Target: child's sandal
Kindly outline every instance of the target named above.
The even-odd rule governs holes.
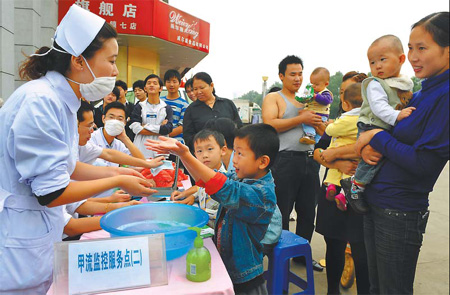
[[[326,195],[326,199],[329,201],[334,201],[337,191],[336,186],[334,184],[330,184],[327,186]]]
[[[342,211],[346,211],[347,209],[347,202],[345,197],[344,194],[340,193],[339,194],[335,196],[335,201],[338,209]]]

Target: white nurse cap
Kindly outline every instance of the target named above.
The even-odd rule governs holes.
[[[42,56],[48,54],[52,49],[78,57],[89,46],[105,23],[106,20],[82,8],[75,4],[73,4],[68,11],[58,26],[53,40],[65,51],[62,51],[52,46],[50,50],[42,54],[33,54],[30,56]]]

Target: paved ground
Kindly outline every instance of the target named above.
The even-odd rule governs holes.
[[[447,165],[443,171],[430,196],[430,215],[423,244],[419,258],[416,274],[414,289],[414,294],[449,294],[449,165]],[[323,237],[315,232],[312,242],[313,258],[318,261],[324,258],[325,254],[325,243]],[[318,272],[314,274],[316,294],[326,294],[327,290],[326,273],[326,268],[322,273]],[[291,269],[300,276],[305,277],[305,272],[304,267],[300,266],[295,263],[291,263]],[[342,294],[357,294],[355,285],[348,290],[342,289]],[[289,294],[299,292],[302,290],[291,284]],[[295,222],[290,222],[291,231],[295,231]]]

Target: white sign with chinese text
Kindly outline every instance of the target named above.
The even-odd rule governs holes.
[[[69,244],[68,255],[69,294],[76,294],[134,287],[146,286],[150,286],[150,266],[148,252],[148,237],[132,237],[124,239],[115,239]]]

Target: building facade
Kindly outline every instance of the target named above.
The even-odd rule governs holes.
[[[39,48],[43,46],[49,46],[56,29],[58,21],[58,0],[0,0],[0,97],[6,100],[15,89],[25,82],[18,77],[18,68],[20,64],[25,58],[25,54],[28,55],[33,53]]]
[[[58,23],[69,9],[72,4],[76,4],[102,17],[118,31],[119,55],[117,61],[119,72],[118,79],[125,81],[130,86],[136,80],[143,79],[150,74],[164,75],[165,71],[169,69],[176,69],[183,75],[209,54],[209,23],[169,5],[167,1],[151,0],[24,0],[0,0],[0,97],[6,100],[13,91],[25,82],[20,80],[18,73],[18,69],[25,56],[33,53],[42,46],[50,46]]]

